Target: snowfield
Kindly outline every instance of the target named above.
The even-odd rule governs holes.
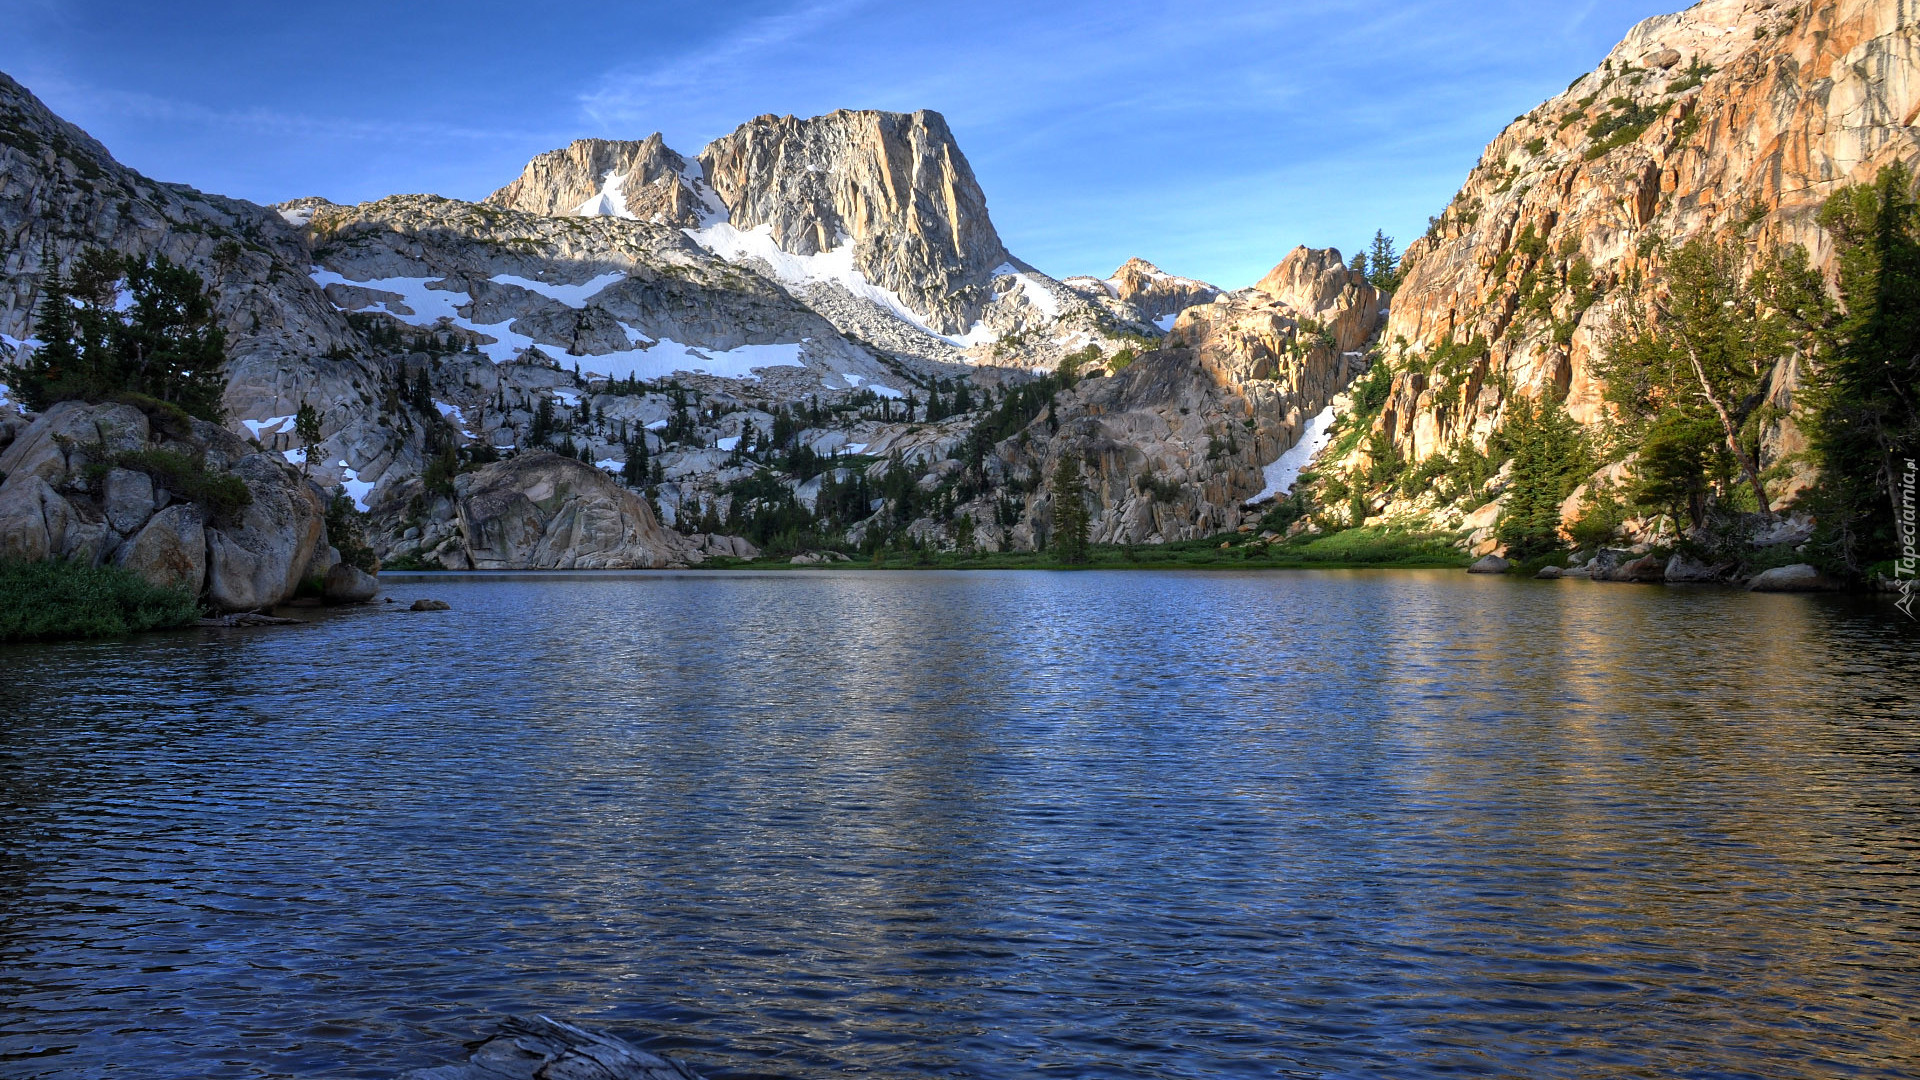
[[[635,215],[628,209],[623,191],[627,176],[610,171],[605,175],[600,191],[573,211],[575,216],[601,216],[628,219],[635,219]]]
[[[1298,442],[1263,470],[1266,483],[1262,491],[1247,501],[1254,502],[1287,495],[1297,481],[1300,474],[1329,443],[1334,419],[1334,407],[1330,404],[1307,422]]]
[[[576,285],[553,284],[506,274],[494,275],[490,280],[495,283],[515,286],[556,300],[574,309],[584,308],[591,298],[613,284],[626,279],[626,273],[617,271],[597,276],[584,284]]]
[[[294,429],[296,416],[292,415],[271,417],[264,420],[242,420],[241,424],[248,429],[256,440],[261,438],[262,434],[290,434]]]
[[[655,380],[683,372],[739,379],[757,379],[754,369],[770,367],[806,367],[801,358],[802,344],[796,343],[740,346],[726,351],[694,347],[663,338],[650,348],[579,358],[582,374],[593,378]]]

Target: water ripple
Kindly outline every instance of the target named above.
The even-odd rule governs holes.
[[[1444,573],[1195,574],[654,574],[439,581],[396,588],[453,602],[447,614],[342,611],[309,628],[0,651],[0,1073],[10,1078],[383,1076],[444,1060],[492,1014],[537,1010],[647,1035],[723,1080],[860,1072],[886,1077],[1904,1077],[1920,1068],[1920,740],[1913,689],[1920,634],[1874,600],[1471,579]]]

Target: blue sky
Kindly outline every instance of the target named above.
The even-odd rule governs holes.
[[[1297,243],[1353,249],[1381,226],[1405,245],[1451,197],[1482,148],[1504,125],[1594,66],[1636,20],[1684,6],[1683,0],[1512,0],[1014,3],[763,0],[571,5],[471,2],[313,4],[0,0],[0,67],[108,145],[121,160],[155,177],[263,202],[316,193],[346,203],[417,190],[476,200],[513,178],[529,156],[582,136],[638,138],[658,129],[687,154],[759,113],[814,115],[839,107],[944,112],[984,187],[997,228],[1015,253],[1056,276],[1107,272],[1130,254],[1231,288],[1251,283]]]

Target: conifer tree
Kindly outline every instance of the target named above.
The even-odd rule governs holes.
[[[1088,554],[1090,519],[1086,502],[1087,491],[1077,458],[1073,453],[1062,454],[1054,474],[1052,484],[1053,545],[1061,562],[1075,564],[1086,562]]]
[[[1384,230],[1377,230],[1364,264],[1359,267],[1367,276],[1367,281],[1382,292],[1392,292],[1398,288],[1401,277],[1399,270],[1399,257],[1395,251],[1393,238],[1384,234]]]
[[[1883,169],[1873,184],[1844,189],[1828,200],[1819,219],[1839,247],[1839,285],[1846,309],[1814,378],[1813,445],[1823,470],[1812,500],[1818,523],[1816,545],[1838,567],[1857,573],[1877,561],[1899,555],[1903,478],[1914,470],[1907,462],[1920,456],[1920,202],[1916,202],[1913,175],[1898,163]]]
[[[296,413],[294,430],[297,441],[301,444],[303,455],[301,468],[303,475],[308,473],[310,459],[314,449],[320,442],[322,435],[321,430],[322,414],[308,402],[303,401]]]
[[[1549,552],[1560,546],[1561,506],[1591,468],[1591,462],[1583,434],[1556,397],[1536,401],[1518,395],[1508,403],[1507,412],[1491,448],[1511,455],[1512,461],[1505,506],[1496,531],[1511,556],[1524,559]]]
[[[212,298],[198,274],[159,256],[152,260],[126,258],[106,250],[88,249],[77,258],[70,274],[62,276],[49,249],[42,249],[42,296],[33,333],[41,343],[14,366],[11,377],[23,402],[35,411],[61,399],[99,400],[116,393],[133,391],[176,404],[192,415],[217,422],[223,418],[225,332],[218,326]]]

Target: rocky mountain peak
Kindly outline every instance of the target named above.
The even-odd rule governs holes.
[[[766,227],[780,251],[803,258],[850,247],[853,266],[868,282],[897,295],[932,328],[943,333],[967,332],[990,302],[992,274],[1010,258],[989,219],[985,197],[943,117],[932,110],[904,113],[843,110],[810,119],[762,115],[710,144],[698,157],[706,179],[729,214],[729,227],[744,233]]]
[[[1187,307],[1212,301],[1222,290],[1205,282],[1170,274],[1144,259],[1133,257],[1126,261],[1101,283],[1112,297],[1136,308],[1144,318],[1166,329],[1172,318]]]
[[[1314,249],[1299,245],[1255,285],[1254,289],[1312,318],[1318,317],[1334,307],[1348,290],[1367,286],[1365,275],[1349,269],[1337,248]]]
[[[599,216],[634,219],[679,227],[698,226],[697,200],[684,176],[687,160],[664,144],[662,136],[658,132],[642,140],[582,139],[532,158],[519,178],[486,198],[487,205],[547,216]]]

